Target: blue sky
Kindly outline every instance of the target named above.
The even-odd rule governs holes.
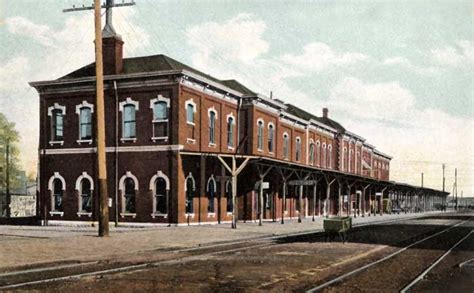
[[[322,107],[330,107],[330,116],[394,157],[392,165],[392,179],[419,185],[421,172],[425,172],[425,185],[437,188],[441,187],[441,163],[447,163],[447,186],[450,191],[455,166],[459,171],[459,188],[472,195],[474,188],[474,120],[473,81],[474,49],[472,23],[473,7],[469,1],[192,1],[137,0],[135,7],[114,9],[114,24],[124,40],[126,57],[163,53],[219,78],[236,78],[255,90],[267,95],[272,91],[274,96],[319,114]],[[7,116],[16,122],[22,135],[23,163],[34,170],[38,128],[38,94],[27,86],[27,81],[53,79],[93,61],[93,12],[62,13],[63,8],[84,4],[89,5],[91,1],[76,0],[58,1],[0,1],[0,34],[2,53],[0,57],[0,103],[2,109],[8,109]]]

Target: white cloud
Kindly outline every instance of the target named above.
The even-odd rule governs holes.
[[[440,49],[435,49],[431,50],[431,56],[435,62],[442,65],[455,66],[462,66],[466,64],[472,64],[474,61],[474,43],[470,41],[463,40],[456,42],[456,47],[450,46]]]
[[[438,73],[437,69],[433,67],[422,67],[414,65],[411,61],[404,57],[402,57],[396,56],[398,57],[393,57],[385,59],[382,63],[383,65],[392,66],[396,66],[401,67],[421,75],[430,75]]]
[[[192,58],[192,62],[199,67],[206,67],[208,63],[212,62],[212,59],[216,59],[238,61],[248,64],[250,63],[262,54],[266,53],[269,47],[268,43],[262,39],[262,35],[266,28],[266,24],[262,21],[255,18],[252,14],[242,13],[224,23],[209,22],[199,25],[193,27],[185,32],[188,39],[188,44],[197,49]]]
[[[307,71],[320,71],[332,66],[338,66],[351,65],[366,60],[368,57],[364,54],[352,52],[340,53],[334,51],[331,47],[324,43],[318,42],[307,44],[303,49],[303,53],[300,55],[287,54],[282,57],[282,60],[288,64]]]
[[[44,46],[53,46],[54,42],[54,36],[53,32],[48,26],[44,25],[36,24],[32,22],[26,18],[18,16],[6,18],[6,24],[9,32],[15,34],[27,37],[32,39]]]

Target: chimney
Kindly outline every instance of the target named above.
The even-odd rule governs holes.
[[[328,118],[328,108],[324,108],[322,109],[323,113],[323,117],[325,118]]]
[[[118,74],[122,73],[123,69],[123,45],[124,43],[119,35],[116,33],[112,23],[112,9],[114,6],[114,0],[107,0],[106,5],[106,22],[102,32],[103,37],[102,42],[104,75],[109,75]]]

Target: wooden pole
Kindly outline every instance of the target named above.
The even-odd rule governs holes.
[[[281,220],[281,224],[284,224],[285,209],[286,203],[286,187],[287,189],[286,182],[286,178],[284,178],[283,181],[282,199],[282,203]]]
[[[95,32],[95,46],[96,68],[96,102],[97,112],[96,117],[97,121],[96,125],[97,129],[97,158],[98,170],[99,192],[99,237],[109,236],[109,218],[108,203],[107,182],[106,163],[105,140],[105,125],[103,77],[102,37],[101,20],[101,0],[94,0]]]

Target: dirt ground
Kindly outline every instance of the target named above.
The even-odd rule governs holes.
[[[325,242],[325,237],[320,233],[276,239],[264,239],[245,243],[194,250],[174,252],[171,248],[124,255],[106,263],[93,264],[88,268],[64,270],[63,275],[97,269],[117,267],[126,264],[155,263],[148,267],[111,274],[101,274],[94,276],[36,285],[19,288],[46,291],[68,292],[139,291],[192,292],[217,292],[304,291],[338,276],[379,259],[414,242],[474,215],[453,215],[443,214],[402,222],[381,224],[354,228],[348,236],[349,243]],[[331,292],[396,292],[473,228],[474,224],[472,220],[465,225],[455,228],[428,242],[424,242],[387,261],[324,290]],[[471,286],[474,277],[472,268],[455,269],[456,265],[463,261],[474,257],[472,236],[467,241],[462,244],[414,289],[421,292],[445,289],[450,289],[443,292],[463,292]],[[449,280],[457,280],[456,284],[445,282]]]

